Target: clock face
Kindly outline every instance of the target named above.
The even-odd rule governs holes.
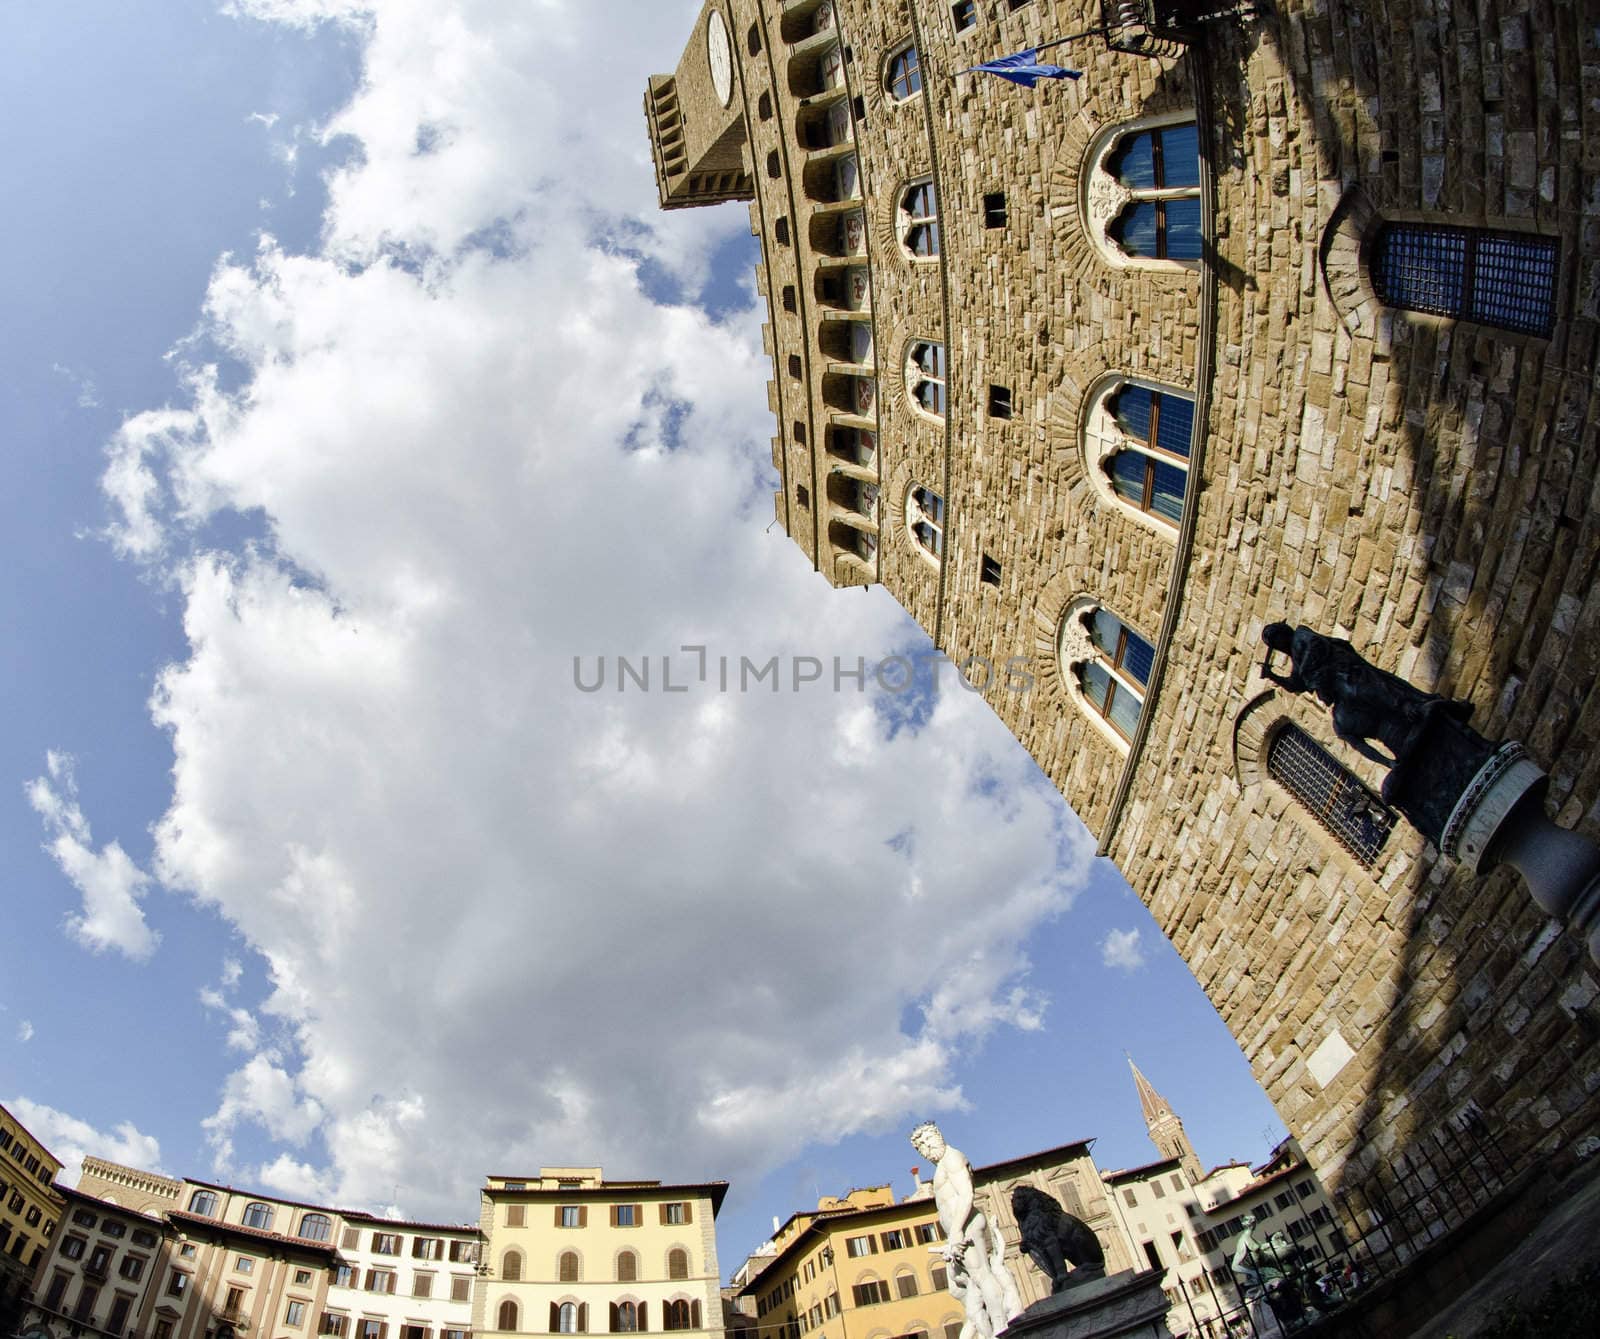
[[[730,102],[732,90],[731,49],[728,33],[720,11],[713,9],[708,22],[707,37],[708,55],[714,91],[724,106]]]

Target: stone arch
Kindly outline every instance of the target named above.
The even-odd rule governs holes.
[[[1324,291],[1340,320],[1352,334],[1371,337],[1376,331],[1376,317],[1380,304],[1366,265],[1366,255],[1369,243],[1383,219],[1361,185],[1353,185],[1344,193],[1329,219],[1319,245],[1319,262]]]

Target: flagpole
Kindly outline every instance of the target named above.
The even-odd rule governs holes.
[[[1038,44],[1034,49],[1040,51],[1088,37],[1103,36],[1109,33],[1110,29],[1105,27],[1098,27],[1065,37],[1047,42]]]

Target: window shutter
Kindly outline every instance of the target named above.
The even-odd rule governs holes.
[[[609,1331],[617,1334],[619,1325],[619,1309],[617,1303],[611,1302],[609,1305]]]
[[[633,1205],[633,1226],[642,1226],[644,1220],[642,1203]]]
[[[668,1224],[668,1205],[664,1202],[658,1203],[658,1218],[659,1224],[664,1225]]]
[[[343,1231],[342,1248],[348,1250],[358,1249],[359,1241],[359,1229],[348,1227]]]
[[[560,1325],[559,1304],[551,1301],[549,1311],[549,1331],[552,1333],[559,1333]]]
[[[700,1300],[696,1299],[692,1302],[691,1309],[691,1328],[698,1330],[702,1328],[702,1310]]]
[[[558,1205],[554,1207],[554,1226],[558,1227],[562,1227],[562,1206]]]
[[[619,1206],[613,1204],[609,1209],[610,1221],[610,1226],[614,1227],[618,1226],[619,1212]]]
[[[685,1201],[683,1204],[683,1220],[685,1224],[689,1224],[693,1222],[693,1205],[692,1201]]]
[[[648,1331],[647,1306],[646,1302],[639,1303],[637,1314],[638,1318],[637,1325],[640,1332]]]
[[[587,1226],[587,1205],[579,1206],[579,1227],[583,1228]]]
[[[585,1302],[579,1304],[578,1310],[577,1329],[579,1333],[587,1333],[588,1329],[588,1304]]]

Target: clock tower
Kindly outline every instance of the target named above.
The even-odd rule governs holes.
[[[644,102],[662,208],[679,208],[753,198],[753,186],[746,162],[746,112],[737,53],[735,0],[707,0],[675,74],[651,77]]]

